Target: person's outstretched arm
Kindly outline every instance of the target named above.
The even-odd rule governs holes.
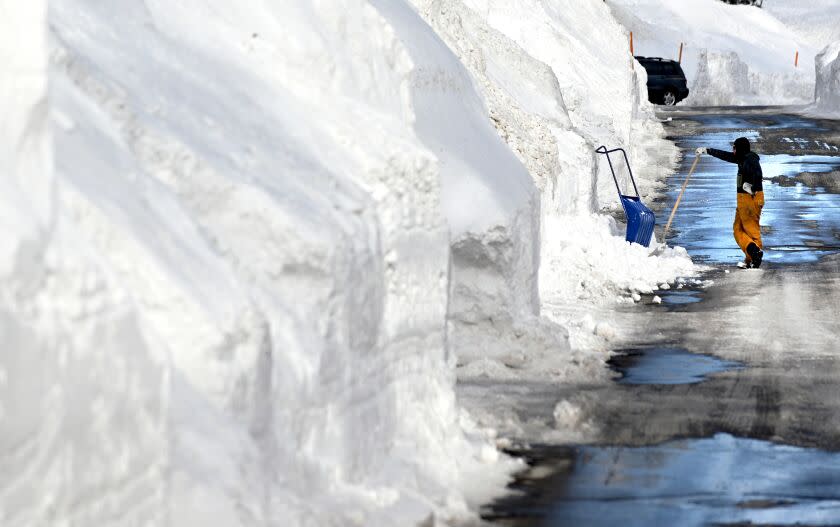
[[[737,163],[736,157],[734,153],[726,151],[713,148],[706,148],[706,153],[712,156],[725,161],[732,163]]]

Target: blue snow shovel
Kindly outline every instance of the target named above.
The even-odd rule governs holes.
[[[627,220],[626,241],[648,247],[653,233],[655,222],[654,213],[641,202],[625,150],[621,148],[609,150],[604,146],[600,146],[595,152],[606,155],[611,171]],[[622,152],[636,195],[632,196],[622,194],[609,154],[617,151]]]

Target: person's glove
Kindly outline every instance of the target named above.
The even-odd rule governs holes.
[[[752,184],[744,182],[742,186],[743,190],[745,190],[748,194],[753,195]]]
[[[696,149],[696,155],[707,154],[707,148],[705,147],[700,147]]]

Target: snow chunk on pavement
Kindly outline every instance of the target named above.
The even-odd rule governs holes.
[[[558,303],[584,300],[600,303],[612,301],[622,293],[653,293],[661,283],[674,281],[678,276],[693,276],[701,269],[691,261],[687,252],[681,247],[665,247],[653,241],[650,248],[626,242],[613,218],[601,215],[590,215],[552,218],[548,218],[545,233],[544,259],[540,277],[541,292],[545,301]]]

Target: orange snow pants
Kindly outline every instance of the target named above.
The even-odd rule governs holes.
[[[747,248],[750,243],[755,243],[759,248],[763,248],[761,237],[759,222],[762,208],[764,205],[764,193],[760,191],[752,195],[744,193],[737,193],[737,206],[733,229],[734,236],[736,241],[746,256],[747,260],[751,260],[747,252]]]

